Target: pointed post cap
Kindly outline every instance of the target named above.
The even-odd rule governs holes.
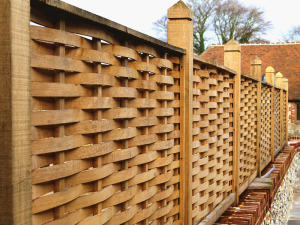
[[[279,88],[283,88],[283,76],[279,71],[276,75],[276,86],[281,87]]]
[[[187,19],[192,20],[194,19],[194,15],[192,10],[182,1],[181,0],[168,9],[168,18],[171,19]]]
[[[240,52],[241,50],[241,46],[233,39],[232,39],[224,45],[224,48],[225,52],[236,51]]]
[[[256,56],[250,60],[250,76],[257,78],[259,81],[260,83],[261,81],[261,60]]]
[[[283,78],[283,76],[279,71],[276,75],[276,78]]]
[[[274,77],[275,69],[272,67],[270,66],[266,68],[266,82],[271,84],[274,85]]]
[[[256,56],[250,60],[251,65],[261,65],[262,63],[262,61]]]
[[[270,66],[266,68],[266,73],[275,73],[275,69],[272,67]]]
[[[283,78],[283,88],[286,90],[288,90],[288,79],[287,78]]]

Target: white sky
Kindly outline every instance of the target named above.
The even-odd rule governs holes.
[[[151,24],[166,14],[168,8],[174,4],[179,0],[100,0],[63,0],[66,2],[73,5],[113,21],[138,31],[151,36],[156,37],[156,32],[152,29],[153,25]],[[285,0],[281,1],[271,0],[239,0],[247,5],[251,4],[264,8],[266,19],[272,22],[274,27],[265,38],[273,42],[280,41],[281,34],[287,31],[293,25],[300,25],[300,0]]]

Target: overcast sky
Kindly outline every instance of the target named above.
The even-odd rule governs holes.
[[[174,4],[179,0],[105,0],[107,1],[99,0],[63,0],[66,2],[73,5],[123,25],[133,29],[151,36],[156,37],[156,32],[152,29],[153,25],[151,24],[167,13],[168,8]],[[281,1],[271,0],[239,0],[247,5],[251,4],[264,8],[266,19],[272,22],[274,27],[265,38],[273,42],[280,41],[281,34],[285,32],[293,25],[300,25],[300,0],[285,0]]]

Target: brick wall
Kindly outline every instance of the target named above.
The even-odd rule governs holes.
[[[300,136],[300,121],[297,121],[297,102],[290,102],[289,103],[288,121],[289,123],[289,131],[288,129],[289,136]]]

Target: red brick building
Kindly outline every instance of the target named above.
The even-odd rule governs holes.
[[[277,43],[255,44],[241,44],[242,68],[242,73],[250,75],[250,59],[256,56],[262,60],[262,73],[263,75],[265,70],[268,66],[272,66],[275,70],[275,73],[280,72],[282,73],[284,77],[288,78],[289,88],[289,100],[290,104],[289,111],[289,118],[291,123],[300,123],[300,42],[295,43]],[[206,51],[201,54],[201,57],[215,61],[221,64],[224,64],[224,45],[211,45]]]

